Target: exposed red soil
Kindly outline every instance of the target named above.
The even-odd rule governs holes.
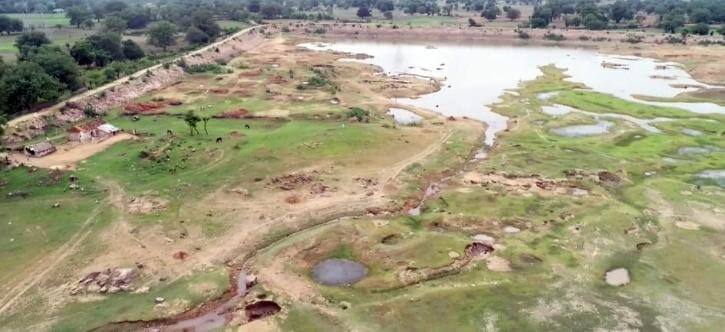
[[[239,109],[224,112],[213,116],[215,118],[237,119],[241,119],[250,117],[250,112],[247,110],[243,108],[239,108]]]

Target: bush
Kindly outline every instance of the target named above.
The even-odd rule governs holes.
[[[210,72],[215,74],[219,74],[223,73],[222,67],[220,65],[216,64],[199,64],[195,65],[192,65],[184,67],[185,72],[192,74],[201,73],[205,73]]]
[[[187,30],[185,38],[188,43],[197,45],[202,44],[208,43],[210,40],[210,36],[200,29],[196,27],[192,26]]]
[[[318,34],[324,34],[326,33],[326,29],[321,27],[319,27],[315,29],[314,28],[313,33]]]
[[[704,23],[699,23],[692,26],[687,29],[691,33],[697,35],[708,35],[710,30],[710,26]]]
[[[640,43],[644,40],[644,36],[638,35],[630,34],[624,39],[622,40],[625,42],[635,44]]]
[[[518,38],[523,39],[529,39],[530,37],[530,35],[526,32],[522,30],[519,30],[518,33]]]
[[[357,107],[351,107],[347,113],[348,118],[355,118],[359,121],[362,122],[368,118],[369,114],[369,112],[361,108]]]
[[[131,60],[136,60],[144,57],[145,55],[144,51],[139,47],[136,43],[129,39],[122,42],[122,51],[125,58]]]
[[[544,39],[548,40],[557,41],[562,41],[566,39],[563,34],[556,34],[549,32],[548,32],[544,35]]]

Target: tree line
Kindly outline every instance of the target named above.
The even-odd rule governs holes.
[[[709,24],[725,24],[725,1],[721,0],[619,0],[607,5],[602,5],[592,0],[550,0],[545,3],[536,7],[529,21],[530,26],[536,28],[547,27],[556,20],[562,19],[565,27],[577,27],[582,26],[588,29],[595,30],[606,29],[623,22],[628,22],[628,27],[642,27],[648,15],[654,15],[657,19],[657,26],[670,33],[676,32],[689,23],[695,25],[690,29],[692,33],[705,34],[712,33]]]

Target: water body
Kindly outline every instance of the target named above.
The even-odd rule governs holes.
[[[596,124],[576,125],[568,126],[552,129],[551,131],[561,136],[568,137],[578,137],[599,135],[603,135],[609,132],[614,125],[614,123],[608,121],[600,120]]]
[[[661,97],[673,97],[682,92],[697,90],[693,88],[676,88],[671,85],[708,86],[694,80],[676,64],[660,62],[652,59],[604,55],[593,50],[536,46],[465,45],[460,43],[433,43],[434,48],[426,47],[426,43],[349,40],[326,43],[303,44],[302,46],[312,49],[368,54],[371,58],[356,61],[377,65],[387,73],[394,74],[408,73],[446,79],[441,90],[415,99],[402,99],[397,102],[430,109],[448,116],[465,116],[488,123],[485,143],[490,146],[494,143],[495,135],[505,129],[507,118],[490,110],[489,106],[496,102],[506,89],[515,89],[520,82],[534,79],[541,74],[538,67],[550,64],[567,69],[570,81],[583,83],[597,92],[608,93],[627,100],[677,107],[696,113],[725,113],[725,107],[711,103],[677,103],[645,102],[632,97],[638,95]],[[624,65],[627,69],[605,68],[602,63],[613,63]],[[652,78],[652,75],[672,77],[668,80]]]
[[[542,107],[542,112],[551,116],[562,116],[573,112],[576,113],[585,114],[594,117],[595,119],[608,118],[618,119],[630,122],[649,132],[656,133],[661,133],[661,131],[652,124],[663,122],[673,121],[673,119],[665,118],[644,119],[633,117],[628,115],[612,113],[593,113],[558,104],[554,104],[554,105]]]
[[[312,273],[313,279],[320,284],[334,286],[350,286],[366,276],[368,272],[367,268],[361,264],[350,260],[342,259],[328,259],[321,262],[314,267]]]
[[[388,110],[388,114],[391,115],[396,123],[402,125],[414,125],[422,123],[423,118],[420,116],[412,112],[405,109],[397,108],[391,108]]]
[[[718,170],[708,170],[698,173],[696,176],[697,179],[704,180],[707,182],[713,182],[721,187],[725,187],[725,169],[720,169]]]

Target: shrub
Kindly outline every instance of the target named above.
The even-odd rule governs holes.
[[[194,65],[183,67],[185,71],[186,72],[192,74],[201,73],[205,73],[209,72],[217,74],[219,74],[223,73],[222,68],[220,65],[216,64],[196,64],[198,65]]]
[[[638,35],[630,34],[624,39],[622,40],[625,42],[635,44],[640,43],[644,40],[644,36]]]
[[[530,35],[526,32],[522,30],[519,30],[518,33],[518,38],[523,39],[529,39],[530,37]]]
[[[557,34],[549,32],[548,32],[544,35],[544,39],[548,40],[557,41],[562,41],[566,39],[563,34]]]
[[[355,118],[359,121],[361,122],[366,119],[369,115],[369,112],[361,108],[357,107],[351,107],[347,113],[348,118]]]

